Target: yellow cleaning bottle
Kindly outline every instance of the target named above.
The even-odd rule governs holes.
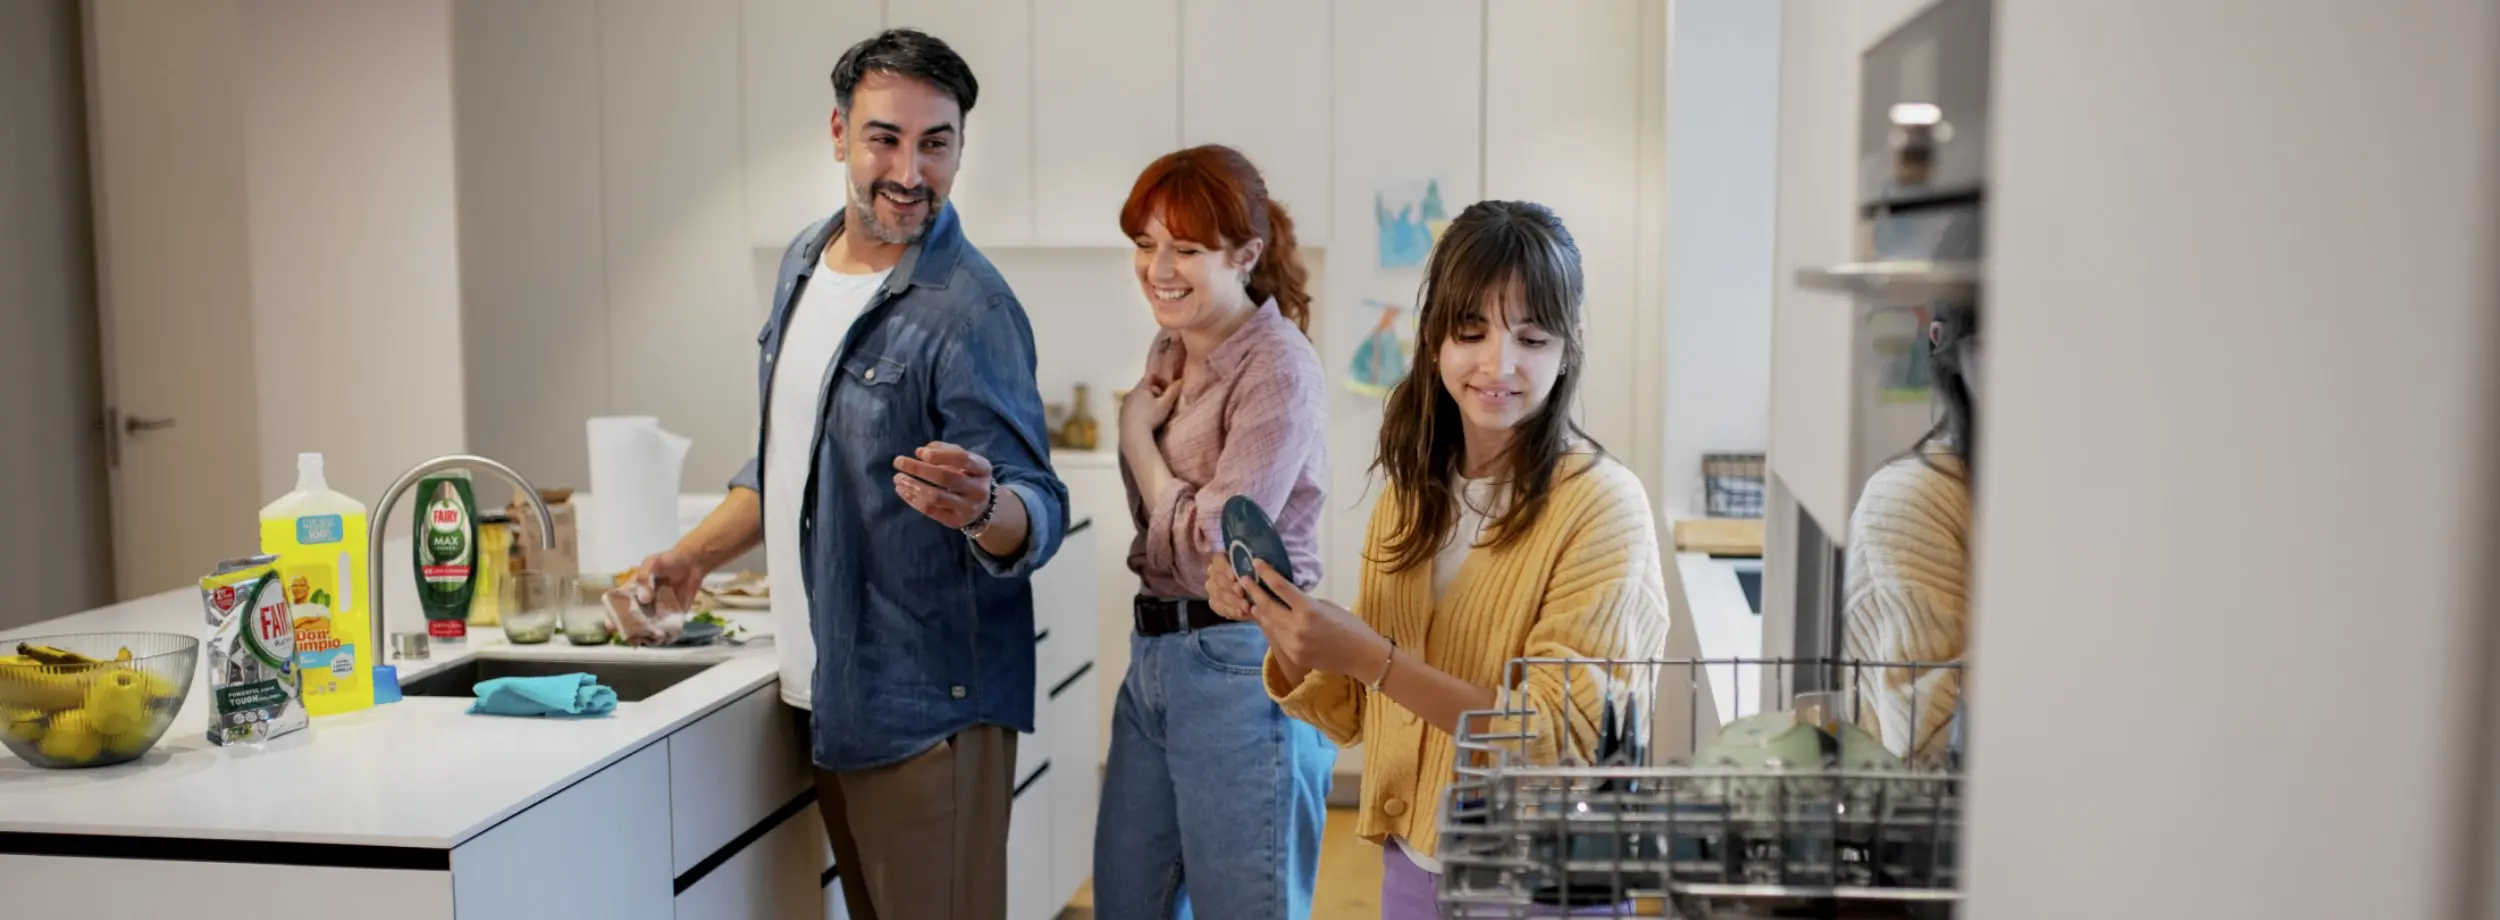
[[[299,479],[294,491],[267,505],[260,513],[261,552],[278,556],[294,618],[295,650],[305,710],[315,717],[367,709],[375,704],[371,675],[379,650],[368,648],[371,632],[368,586],[364,584],[369,550],[366,506],[327,487],[321,453],[303,453],[298,456]]]

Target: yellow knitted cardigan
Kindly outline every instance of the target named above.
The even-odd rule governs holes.
[[[1505,548],[1479,547],[1469,554],[1441,603],[1434,605],[1430,564],[1394,573],[1375,561],[1401,516],[1392,496],[1378,502],[1368,525],[1356,615],[1427,664],[1478,686],[1503,690],[1507,703],[1537,714],[1524,725],[1492,726],[1490,731],[1526,731],[1528,755],[1546,764],[1560,761],[1563,732],[1550,715],[1565,711],[1562,668],[1530,668],[1525,687],[1509,688],[1508,663],[1515,658],[1653,658],[1663,652],[1669,616],[1659,546],[1646,494],[1633,473],[1609,459],[1579,454],[1565,461],[1544,513],[1522,539]],[[1265,670],[1267,690],[1288,714],[1314,725],[1340,745],[1363,744],[1365,760],[1356,833],[1377,845],[1393,834],[1427,855],[1437,852],[1439,834],[1433,824],[1456,765],[1453,738],[1352,678],[1311,671],[1299,686],[1287,686],[1271,652]],[[1579,673],[1571,678],[1570,737],[1575,756],[1586,759],[1595,737],[1603,681]]]
[[[1934,451],[1925,458],[1896,459],[1870,478],[1851,514],[1846,556],[1843,656],[1854,660],[1895,663],[1960,661],[1965,653],[1966,607],[1972,503],[1958,457]],[[1959,673],[1881,669],[1857,673],[1858,720],[1894,753],[1924,764],[1941,760],[1960,687]]]

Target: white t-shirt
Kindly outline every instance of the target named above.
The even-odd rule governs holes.
[[[772,377],[763,466],[763,511],[768,577],[776,618],[774,638],[783,700],[792,707],[810,709],[816,657],[803,572],[799,522],[814,460],[812,453],[822,419],[820,412],[826,373],[850,328],[891,270],[863,276],[838,273],[820,262],[786,322]]]
[[[1459,482],[1461,499],[1458,519],[1448,542],[1439,549],[1433,562],[1433,601],[1437,605],[1453,584],[1463,564],[1481,539],[1489,521],[1501,512],[1500,503],[1506,495],[1491,479],[1463,479]],[[1420,853],[1402,837],[1392,837],[1393,841],[1415,866],[1436,875],[1443,873],[1442,865],[1437,858]]]

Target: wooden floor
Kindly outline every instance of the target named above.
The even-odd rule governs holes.
[[[1349,809],[1330,809],[1325,830],[1312,920],[1376,920],[1379,916],[1378,896],[1382,872],[1381,849],[1354,837],[1355,814]],[[1089,881],[1062,914],[1060,920],[1093,920],[1092,897]]]

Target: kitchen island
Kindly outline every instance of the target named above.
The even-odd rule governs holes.
[[[799,717],[781,703],[772,635],[798,616],[778,611],[722,611],[758,635],[745,645],[678,649],[513,645],[488,628],[423,660],[397,661],[403,686],[474,658],[554,659],[589,669],[663,661],[701,669],[604,717],[573,720],[468,716],[469,697],[412,697],[361,712],[314,719],[310,728],[257,749],[207,743],[206,678],[197,677],[172,729],[137,763],[83,770],[45,770],[0,754],[0,883],[11,917],[150,916],[261,918],[280,913],[351,911],[370,919],[841,917],[833,863],[816,811]],[[1091,535],[1078,528],[1053,564],[1036,575],[1039,732],[1019,744],[1018,789],[1011,841],[1011,917],[1050,918],[1084,878],[1092,833],[1093,771],[1049,769],[1054,758],[1089,764],[1093,748]],[[197,591],[178,590],[8,631],[10,636],[106,631],[202,632]],[[392,611],[416,610],[404,583],[391,586]]]

